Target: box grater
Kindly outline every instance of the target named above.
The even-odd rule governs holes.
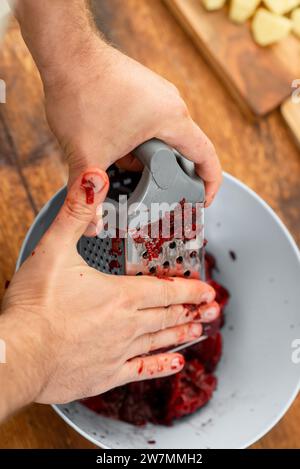
[[[107,228],[104,223],[105,229],[94,238],[82,237],[77,244],[78,251],[88,265],[102,272],[115,275],[154,275],[160,277],[169,277],[176,276],[205,279],[204,252],[204,209],[205,193],[203,181],[196,175],[194,165],[175,150],[157,139],[153,139],[138,147],[133,153],[144,166],[142,173],[133,173],[118,169],[115,165],[109,168],[110,190],[106,201],[116,208],[119,225]],[[126,223],[122,222],[121,230],[121,211],[124,219],[124,205],[126,209]],[[122,203],[118,204],[119,199]]]

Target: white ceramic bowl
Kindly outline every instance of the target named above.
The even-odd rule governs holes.
[[[99,446],[106,448],[244,448],[252,444],[272,428],[284,414],[296,396],[299,388],[300,365],[292,362],[293,341],[300,338],[300,259],[297,247],[288,231],[272,210],[251,190],[230,175],[225,174],[224,182],[215,202],[206,215],[206,236],[209,241],[209,250],[216,256],[220,272],[216,278],[229,289],[232,296],[226,313],[227,323],[223,330],[224,342],[223,356],[217,371],[219,381],[218,388],[209,404],[193,415],[179,421],[170,428],[150,425],[140,428],[99,416],[77,403],[55,406],[56,410],[65,421],[86,438]],[[46,205],[36,219],[25,240],[19,257],[18,266],[22,263],[53,219],[66,195],[63,189]],[[234,262],[229,255],[231,249],[237,254]]]

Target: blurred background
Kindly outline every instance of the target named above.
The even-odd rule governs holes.
[[[215,144],[224,169],[254,189],[280,216],[300,246],[300,103],[294,103],[291,99],[293,81],[300,78],[300,41],[291,34],[273,46],[264,49],[253,42],[249,23],[238,25],[229,21],[226,7],[217,12],[206,12],[199,0],[92,0],[97,26],[114,45],[174,83],[180,91],[194,119]],[[35,216],[44,204],[66,182],[66,167],[63,156],[47,126],[44,114],[42,89],[38,73],[20,34],[17,24],[13,19],[10,23],[0,50],[0,79],[6,83],[6,103],[0,103],[0,290],[1,296],[14,271],[15,264],[22,241]],[[34,405],[23,411],[0,428],[0,448],[88,448],[93,446],[62,422],[50,407]],[[282,421],[265,437],[254,446],[257,448],[275,448],[300,447],[300,402],[299,397]]]

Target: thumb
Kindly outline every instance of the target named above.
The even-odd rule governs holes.
[[[90,168],[77,178],[68,190],[65,201],[52,225],[50,229],[52,238],[65,242],[67,247],[70,243],[76,243],[79,239],[88,229],[90,225],[96,218],[96,212],[99,211],[99,207],[105,199],[109,186],[109,181],[107,173],[97,168]]]

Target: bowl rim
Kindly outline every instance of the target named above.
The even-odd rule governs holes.
[[[224,179],[233,183],[245,191],[257,201],[272,217],[282,231],[293,250],[300,267],[300,251],[292,235],[281,219],[269,205],[256,192],[241,181],[227,172],[223,172]],[[265,428],[254,437],[250,439],[238,449],[243,449],[247,448],[259,440],[269,432],[283,417],[289,409],[300,391],[300,373],[298,383],[290,397],[284,405],[281,410],[270,422]],[[49,204],[59,196],[66,186],[62,186],[42,208],[37,215],[26,234],[21,247],[16,264],[16,271],[19,269],[22,263],[25,250],[28,241],[36,224],[48,208]],[[103,449],[112,449],[109,447],[102,443],[82,429],[67,416],[63,412],[58,405],[52,405],[52,407],[59,416],[71,427],[78,433],[90,442]]]

